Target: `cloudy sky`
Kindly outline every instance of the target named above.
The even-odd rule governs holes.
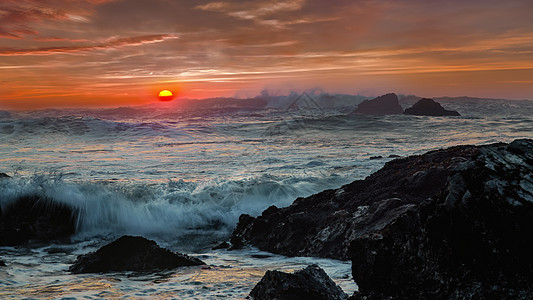
[[[75,106],[117,106],[141,104],[157,101],[156,93],[161,89],[170,89],[181,97],[200,98],[219,96],[249,97],[257,95],[263,88],[279,94],[319,87],[328,91],[372,96],[392,92],[430,97],[443,96],[469,96],[516,99],[533,99],[533,0],[456,0],[438,1],[416,0],[300,0],[278,1],[248,0],[205,1],[181,0],[1,0],[0,5],[0,109]]]

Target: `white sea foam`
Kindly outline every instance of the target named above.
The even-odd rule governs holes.
[[[278,178],[270,176],[230,181],[187,182],[182,180],[148,184],[140,183],[66,182],[57,175],[35,175],[28,178],[16,178],[0,181],[0,192],[3,196],[0,201],[3,207],[21,196],[34,194],[41,195],[73,207],[78,214],[77,222],[78,238],[86,238],[97,236],[131,234],[157,237],[164,240],[178,239],[185,234],[190,239],[194,239],[194,233],[200,233],[197,241],[190,241],[193,245],[187,248],[205,246],[220,239],[228,238],[240,215],[244,213],[258,215],[270,205],[287,206],[296,198],[318,192],[326,187],[334,187],[343,183],[339,177],[325,178]]]

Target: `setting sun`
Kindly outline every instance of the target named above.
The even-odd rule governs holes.
[[[173,100],[174,96],[172,92],[169,90],[161,90],[158,95],[158,98],[162,101],[168,101]]]

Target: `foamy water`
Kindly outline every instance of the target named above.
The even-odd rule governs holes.
[[[249,111],[239,110],[184,111],[171,108],[127,108],[108,110],[55,110],[32,112],[14,112],[0,119],[0,171],[12,175],[12,179],[0,181],[0,205],[4,206],[21,195],[39,193],[79,209],[78,232],[70,245],[45,245],[38,248],[0,248],[0,257],[9,265],[0,269],[0,298],[84,297],[88,298],[131,297],[194,298],[203,299],[217,297],[244,298],[267,269],[295,270],[316,262],[349,293],[357,287],[351,278],[350,263],[317,258],[289,258],[273,255],[258,259],[256,249],[231,252],[210,250],[213,245],[228,238],[241,213],[256,215],[271,205],[287,206],[295,199],[361,179],[378,169],[393,155],[405,156],[454,145],[509,142],[517,138],[533,138],[533,103],[525,101],[486,101],[484,102],[450,102],[444,106],[460,111],[461,117],[372,116],[352,115],[333,110],[307,111],[287,111],[271,109]],[[72,275],[66,271],[77,255],[91,251],[123,234],[144,235],[173,250],[191,253],[212,266],[209,270],[196,267],[179,269],[159,274],[140,274]],[[384,158],[371,160],[372,155]]]

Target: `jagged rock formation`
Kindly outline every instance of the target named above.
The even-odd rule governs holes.
[[[52,199],[35,195],[21,197],[12,203],[3,208],[0,207],[0,246],[9,246],[22,245],[30,241],[47,241],[67,238],[75,232],[76,228],[77,210],[65,204],[57,202]]]
[[[461,116],[458,112],[454,110],[447,110],[443,108],[440,104],[432,99],[424,98],[416,102],[412,107],[405,109],[404,114],[423,116]]]
[[[379,299],[387,298],[424,299],[473,299],[483,298],[524,299],[533,297],[533,246],[533,140],[517,140],[509,144],[502,143],[482,146],[459,146],[395,160],[387,163],[382,169],[363,180],[356,181],[337,190],[328,190],[307,198],[299,198],[291,206],[284,208],[269,207],[259,218],[242,215],[232,237],[233,246],[252,244],[263,250],[292,256],[299,255],[351,259],[353,263],[353,276],[361,291],[354,298]]]
[[[342,300],[347,299],[347,295],[343,292],[341,288],[332,281],[322,268],[316,265],[309,265],[309,266],[292,274],[290,274],[274,270],[275,271],[268,270],[259,283],[253,289],[250,294],[250,297],[255,300],[269,300],[273,299],[284,300]]]
[[[478,155],[460,164],[449,178],[443,190],[421,204],[408,210],[398,218],[379,229],[358,237],[351,242],[349,253],[353,263],[353,275],[360,288],[360,294],[368,299],[383,299],[389,297],[420,299],[531,299],[533,295],[533,258],[531,254],[533,250],[533,140],[519,140],[507,145],[498,145],[480,148]]]
[[[142,237],[127,236],[123,236],[111,243],[102,247],[98,250],[84,255],[80,255],[74,263],[68,270],[74,273],[94,273],[124,271],[138,271],[143,272],[177,268],[175,267],[201,265],[206,264],[198,259],[166,249],[160,248],[155,241],[149,240]]]
[[[389,93],[378,97],[371,100],[365,100],[358,105],[356,109],[353,113],[370,114],[374,115],[393,114],[403,114],[403,109],[399,104],[397,95],[393,93]]]
[[[397,159],[386,163],[382,169],[363,180],[357,180],[336,190],[327,190],[306,198],[297,198],[290,207],[280,208],[271,206],[256,218],[246,215],[241,215],[237,226],[233,233],[231,241],[234,248],[247,244],[253,245],[263,250],[290,256],[315,256],[348,260],[347,250],[350,243],[356,236],[365,234],[373,226],[382,226],[380,219],[392,219],[401,214],[406,210],[440,191],[446,183],[446,178],[451,175],[455,166],[464,160],[468,159],[477,153],[478,148],[473,146],[461,146],[443,150],[430,152],[424,155]]]

